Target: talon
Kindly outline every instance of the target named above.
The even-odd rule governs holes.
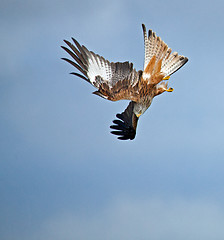
[[[172,88],[170,88],[165,91],[169,92],[173,92],[174,89]]]
[[[170,78],[170,76],[167,76],[162,79],[164,80],[169,80]]]

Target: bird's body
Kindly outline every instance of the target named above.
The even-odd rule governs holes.
[[[72,38],[74,45],[65,40],[65,43],[71,48],[61,47],[76,61],[74,62],[66,58],[62,58],[71,64],[81,72],[79,73],[71,73],[82,78],[98,89],[93,93],[108,100],[115,101],[125,99],[131,101],[124,112],[116,115],[119,120],[113,120],[114,125],[110,127],[115,130],[110,133],[120,136],[117,138],[124,140],[130,139],[131,140],[135,138],[138,119],[150,106],[154,97],[166,91],[168,92],[172,92],[173,88],[168,88],[168,80],[172,74],[185,64],[189,60],[185,57],[179,55],[175,52],[171,53],[172,50],[150,29],[147,36],[145,25],[142,25],[143,29],[145,48],[145,53],[144,70],[137,71],[133,68],[133,64],[128,62],[110,62],[102,57],[90,51],[84,46],[79,44],[76,40]]]

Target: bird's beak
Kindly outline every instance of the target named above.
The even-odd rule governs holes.
[[[165,90],[168,92],[173,92],[174,89],[172,88],[170,88]]]
[[[141,115],[142,114],[137,114],[135,115],[139,118]]]

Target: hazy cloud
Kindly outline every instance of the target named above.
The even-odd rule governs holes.
[[[68,239],[77,239],[84,240],[88,239],[95,240],[102,240],[106,239],[111,240],[117,239],[118,240],[153,239],[164,240],[170,239],[177,240],[181,239],[185,240],[202,239],[206,240],[215,239],[222,239],[224,233],[223,226],[224,216],[223,207],[204,199],[196,199],[192,200],[176,199],[169,200],[155,199],[135,200],[126,198],[122,198],[113,202],[108,206],[95,214],[90,216],[77,216],[73,213],[63,213],[48,219],[42,227],[41,239],[54,240],[63,238]],[[30,239],[37,239],[35,237]]]

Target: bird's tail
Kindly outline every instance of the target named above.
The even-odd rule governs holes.
[[[156,33],[151,30],[149,30],[147,35],[145,24],[142,24],[144,40],[145,52],[144,70],[145,70],[148,64],[153,57],[157,58],[156,59],[156,63],[162,60],[161,68],[161,72],[166,76],[170,76],[171,75],[183,66],[188,60],[188,58],[181,55],[180,55],[176,52],[171,53],[172,51],[165,42],[161,40],[161,38],[156,35]]]

